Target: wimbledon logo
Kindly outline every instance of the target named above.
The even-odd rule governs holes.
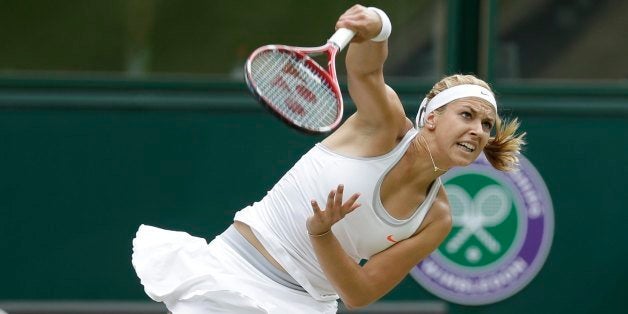
[[[521,290],[531,281],[541,268],[549,252],[553,235],[554,222],[552,203],[545,184],[536,170],[525,157],[520,156],[520,170],[512,172],[500,172],[492,168],[483,155],[470,166],[451,170],[441,178],[449,198],[453,223],[452,231],[436,251],[412,269],[411,274],[424,288],[447,301],[468,305],[478,305],[494,303],[509,297]]]

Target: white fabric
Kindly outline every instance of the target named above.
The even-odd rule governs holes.
[[[381,42],[387,40],[391,34],[392,28],[391,22],[389,18],[386,13],[382,10],[378,8],[374,7],[367,8],[377,13],[380,18],[382,25],[380,32],[377,36],[371,39],[371,41],[377,42]]]
[[[334,233],[347,253],[357,261],[368,258],[392,245],[388,237],[398,241],[405,239],[414,233],[420,225],[431,205],[440,185],[439,179],[433,186],[430,195],[410,219],[402,221],[394,219],[384,209],[379,196],[379,189],[384,177],[403,155],[418,132],[413,128],[392,151],[384,155],[370,158],[360,158],[344,156],[333,152],[319,144],[306,153],[279,181],[262,200],[247,207],[237,213],[234,219],[248,224],[267,250],[297,282],[317,300],[332,300],[338,298],[337,294],[326,278],[318,263],[306,230],[306,220],[312,213],[310,202],[314,198],[323,208],[329,192],[340,184],[344,184],[346,198],[357,192],[362,193],[358,200],[360,207],[333,226]]]
[[[337,301],[322,302],[314,300],[309,294],[280,285],[262,274],[235,251],[218,236],[209,244],[203,239],[182,232],[166,230],[150,226],[141,225],[133,242],[132,263],[147,293],[153,300],[164,303],[173,314],[228,313],[271,313],[284,314],[307,313],[337,313]]]
[[[419,107],[419,110],[415,120],[417,127],[422,127],[428,114],[437,109],[455,100],[468,97],[474,97],[483,99],[492,105],[497,113],[497,104],[493,93],[487,89],[481,86],[473,84],[464,84],[448,88],[439,93],[430,100],[424,98]]]

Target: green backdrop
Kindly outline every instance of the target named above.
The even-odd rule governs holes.
[[[143,223],[181,230],[210,239],[228,226],[235,211],[261,198],[277,179],[314,143],[323,139],[300,134],[285,126],[254,103],[241,84],[185,84],[145,82],[84,82],[77,87],[71,82],[26,83],[22,81],[3,81],[0,96],[0,300],[147,300],[130,264],[131,240],[138,225]],[[628,234],[624,229],[628,217],[626,189],[628,129],[627,97],[597,96],[594,88],[588,94],[578,90],[553,92],[537,88],[522,90],[506,86],[497,86],[506,114],[519,116],[530,141],[525,154],[543,176],[552,197],[555,211],[555,234],[551,252],[542,270],[524,290],[503,301],[489,306],[469,307],[449,304],[450,313],[607,313],[623,311],[628,283],[628,271],[625,266],[628,255]],[[386,300],[437,300],[409,277],[387,296]],[[410,115],[414,115],[414,102],[428,86],[400,86],[399,90]]]

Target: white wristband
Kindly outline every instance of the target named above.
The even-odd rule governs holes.
[[[392,26],[390,20],[386,14],[385,12],[380,9],[373,7],[369,7],[368,9],[372,10],[378,14],[381,20],[382,26],[380,33],[375,37],[371,39],[371,41],[380,42],[387,40],[390,35],[392,30]]]

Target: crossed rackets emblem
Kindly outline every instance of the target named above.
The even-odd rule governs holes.
[[[491,252],[495,254],[501,252],[501,244],[484,228],[496,226],[502,223],[508,215],[511,205],[510,197],[497,185],[492,185],[482,188],[473,199],[463,188],[456,185],[448,185],[446,189],[449,199],[453,221],[453,226],[461,228],[458,231],[446,244],[445,248],[448,253],[457,253],[473,235]]]

